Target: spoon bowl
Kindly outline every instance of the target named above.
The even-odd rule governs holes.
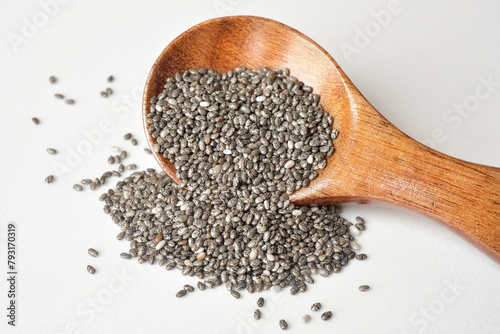
[[[466,162],[444,155],[425,146],[410,138],[385,119],[361,94],[330,55],[314,41],[296,30],[273,20],[250,16],[234,16],[212,19],[201,23],[184,32],[165,48],[156,61],[147,78],[143,99],[143,121],[145,133],[155,158],[166,173],[178,183],[174,165],[160,153],[154,153],[153,146],[156,142],[148,130],[147,116],[151,107],[151,98],[160,94],[168,78],[192,68],[207,68],[222,72],[233,70],[240,66],[255,69],[266,67],[280,69],[288,68],[293,76],[314,88],[314,92],[320,95],[322,108],[334,117],[334,128],[339,129],[339,137],[334,141],[335,153],[327,159],[327,165],[310,184],[291,195],[291,201],[297,204],[333,204],[347,202],[367,203],[371,201],[382,201],[404,206],[424,213],[460,232],[496,259],[500,260],[500,169]]]

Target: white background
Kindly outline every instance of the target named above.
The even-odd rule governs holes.
[[[374,12],[388,9],[389,1],[253,1],[247,0],[195,1],[70,1],[48,9],[52,15],[46,21],[43,6],[37,1],[0,0],[0,242],[0,333],[278,333],[278,319],[288,319],[290,333],[500,333],[500,266],[456,234],[432,220],[394,207],[343,205],[343,215],[352,220],[357,214],[366,218],[368,228],[358,239],[369,258],[364,262],[354,261],[340,274],[325,278],[318,277],[307,293],[298,296],[244,293],[239,301],[230,296],[223,287],[177,299],[173,295],[186,283],[196,284],[196,279],[183,277],[178,271],[168,272],[162,267],[119,259],[119,253],[128,250],[128,243],[114,239],[119,230],[103,212],[98,197],[116,178],[97,191],[74,192],[71,186],[83,178],[98,176],[109,168],[106,162],[112,144],[129,150],[129,163],[136,162],[140,168],[157,167],[153,158],[142,151],[146,144],[141,127],[141,93],[146,74],[161,50],[176,36],[201,21],[223,15],[250,14],[276,19],[305,33],[329,51],[358,88],[381,113],[410,136],[454,157],[500,168],[500,112],[500,44],[498,40],[500,3],[493,1],[401,1],[384,26],[376,22]],[[7,326],[6,237],[7,222],[17,223],[18,272],[17,327]],[[317,300],[334,313],[333,319],[324,323],[316,313],[306,326],[299,320]],[[259,295],[268,299],[260,322],[251,318]],[[114,95],[105,100],[98,93],[107,86],[106,77],[115,74]],[[78,101],[71,107],[52,96],[59,92]],[[121,138],[129,130],[140,142],[135,148]],[[85,156],[78,154],[91,134],[94,139]],[[89,246],[98,249],[100,256],[92,259],[87,253]],[[465,104],[463,116],[446,110]],[[368,40],[360,40],[360,30],[371,29]],[[97,272],[93,277],[86,272],[87,263],[95,266]],[[363,283],[373,287],[363,294],[356,288]],[[60,82],[50,86],[47,78],[54,73]],[[50,173],[57,177],[49,186],[43,180]],[[54,156],[46,153],[46,147],[54,147],[60,152]],[[56,171],[54,163],[68,166],[67,172]],[[38,127],[30,121],[34,115],[42,120]],[[34,32],[25,27],[31,23],[39,25]],[[482,84],[483,80],[495,82],[489,89]],[[439,142],[434,141],[432,133],[442,133]],[[476,90],[490,95],[476,99]],[[345,52],[349,44],[357,53]],[[25,38],[16,45],[11,39]],[[110,126],[99,129],[103,122]],[[455,117],[452,123],[446,115]]]

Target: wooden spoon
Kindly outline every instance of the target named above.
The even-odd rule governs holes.
[[[398,204],[424,213],[460,232],[496,259],[500,260],[500,169],[471,163],[450,157],[429,148],[408,137],[378,113],[354,86],[331,56],[320,46],[302,33],[276,21],[259,17],[247,16],[234,16],[214,19],[203,22],[186,31],[165,48],[154,64],[147,79],[143,99],[143,117],[144,127],[151,149],[156,142],[148,131],[147,115],[150,109],[150,99],[162,91],[168,77],[192,68],[208,68],[223,72],[243,66],[254,69],[265,67],[290,69],[292,75],[314,88],[315,93],[320,94],[322,107],[334,117],[334,127],[339,129],[339,137],[333,142],[337,151],[327,160],[327,166],[307,188],[300,189],[290,197],[295,204],[332,204],[346,202],[366,203],[373,200]],[[166,173],[177,182],[174,166],[160,154],[154,153],[155,158]]]

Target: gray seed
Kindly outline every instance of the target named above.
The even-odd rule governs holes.
[[[254,317],[257,321],[258,320],[261,318],[261,311],[258,309],[257,308],[254,312]]]
[[[306,314],[301,318],[303,319],[301,319],[303,323],[307,323],[310,322],[311,318],[311,316],[307,314]]]
[[[332,312],[330,311],[326,311],[328,312],[324,312],[321,316],[321,319],[325,321],[326,321],[330,320],[332,316]]]
[[[132,134],[130,133],[128,133],[124,135],[124,139],[127,140],[131,139],[132,138]]]
[[[40,122],[38,118],[34,117],[33,116],[32,120],[35,125],[38,125]]]
[[[91,183],[93,181],[90,179],[82,179],[80,183],[84,185],[87,185]]]
[[[91,182],[90,184],[90,188],[91,190],[95,190],[97,186],[96,182]]]
[[[367,256],[366,254],[358,254],[357,256],[356,254],[356,259],[359,260],[364,260],[368,257]]]
[[[311,307],[311,310],[314,312],[316,312],[320,310],[321,308],[321,303],[317,302],[318,303],[314,303]]]
[[[189,292],[193,292],[194,291],[194,287],[193,287],[190,285],[186,284],[185,286],[184,284],[184,288],[183,286],[184,290],[185,290]]]
[[[107,98],[108,97],[108,93],[105,91],[101,91],[100,94],[101,96]]]
[[[117,240],[122,240],[125,236],[125,231],[123,231],[119,233],[116,237]]]
[[[176,297],[179,298],[180,298],[186,295],[187,293],[187,291],[183,289],[181,290],[178,292],[177,291]]]
[[[279,325],[282,330],[286,330],[288,327],[288,323],[283,319],[282,318],[279,322]]]
[[[202,291],[204,291],[206,289],[206,285],[202,282],[200,280],[197,284],[198,289]]]
[[[82,191],[83,189],[83,187],[79,184],[74,184],[73,187],[74,190],[77,191]]]
[[[362,218],[358,216],[355,218],[357,222],[361,224],[365,224],[365,220]]]
[[[129,259],[133,256],[131,254],[127,253],[123,252],[125,253],[121,253],[120,256],[121,258],[125,259]]]
[[[55,149],[51,148],[47,148],[47,152],[50,154],[56,154],[57,152]]]
[[[87,271],[91,274],[95,274],[96,271],[94,267],[90,265],[87,266]]]
[[[127,151],[125,150],[124,150],[120,152],[120,158],[125,159],[128,155]]]
[[[54,94],[55,98],[60,99],[64,99],[64,95],[62,94],[56,93],[58,94]]]
[[[115,162],[115,158],[113,156],[109,156],[108,159],[108,164],[114,164]]]
[[[118,168],[119,173],[120,172],[124,172],[125,168],[126,167],[122,164],[120,164]]]
[[[144,148],[144,152],[146,152],[148,154],[152,154],[152,151],[148,148]]]
[[[75,100],[71,99],[67,99],[66,98],[65,103],[70,105],[75,104]]]
[[[126,169],[129,170],[133,170],[137,168],[137,165],[135,164],[130,164],[126,166]]]
[[[138,144],[138,141],[134,138],[132,138],[131,142],[133,146],[134,144],[134,146]]]
[[[54,76],[50,76],[49,78],[49,82],[52,84],[56,83],[57,82],[57,78]]]
[[[89,248],[88,251],[89,255],[93,256],[91,257],[96,257],[98,256],[98,252],[94,249],[93,248]]]
[[[359,290],[364,292],[365,291],[369,290],[370,288],[370,286],[366,285],[361,285],[360,287],[359,285]]]
[[[107,79],[108,82],[113,82],[114,80],[114,78],[111,74]]]
[[[107,95],[111,95],[113,92],[113,90],[112,89],[108,87],[105,91]]]
[[[264,299],[265,298],[261,297],[257,300],[257,306],[259,307],[263,307],[264,303]]]
[[[46,177],[45,180],[46,183],[52,183],[54,179],[54,176],[52,175],[50,175]]]
[[[230,292],[233,297],[237,299],[241,298],[240,297],[240,293],[234,290],[231,290]]]

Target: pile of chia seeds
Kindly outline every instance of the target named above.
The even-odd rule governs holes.
[[[161,154],[175,165],[180,184],[175,184],[165,173],[152,170],[135,172],[99,198],[105,202],[104,210],[121,229],[118,238],[130,241],[130,250],[122,255],[122,259],[137,258],[140,263],[158,264],[170,270],[177,267],[183,274],[200,278],[198,289],[212,288],[225,283],[233,296],[239,298],[238,290],[246,289],[251,293],[265,289],[289,287],[292,294],[306,291],[308,283],[312,285],[314,273],[326,276],[339,271],[355,256],[359,246],[353,239],[365,226],[360,220],[356,226],[341,217],[336,206],[297,206],[290,202],[288,195],[309,184],[326,165],[326,158],[334,153],[333,141],[339,133],[332,128],[333,118],[320,107],[320,97],[286,70],[259,69],[254,71],[241,67],[225,73],[204,69],[193,69],[168,79],[162,93],[151,99],[151,109],[148,115],[149,130],[156,142],[152,148],[156,154]],[[190,287],[177,294],[180,298],[192,291]]]

